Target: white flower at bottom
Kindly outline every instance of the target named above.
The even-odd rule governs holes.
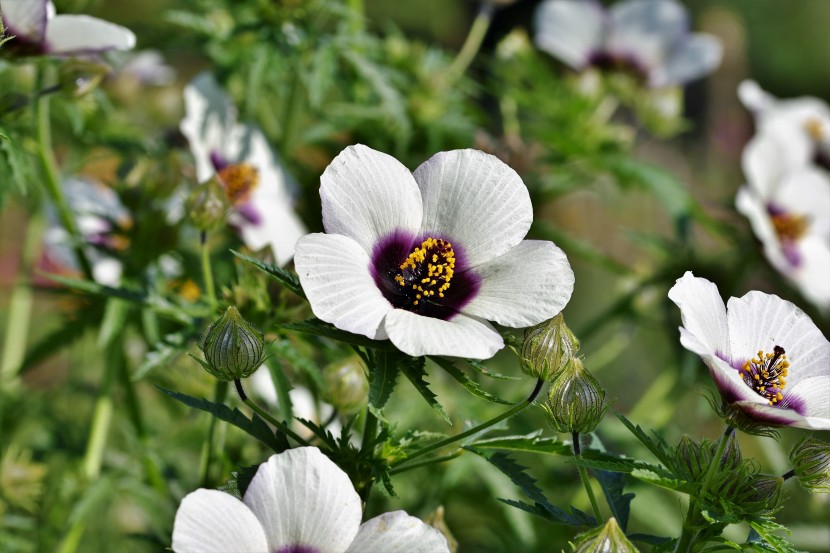
[[[274,455],[260,466],[241,501],[222,491],[200,489],[186,496],[182,501],[175,518],[171,547],[177,553],[450,553],[445,538],[435,529],[401,511],[387,513],[360,524],[362,515],[361,502],[347,475],[315,447],[301,447]]]
[[[714,283],[687,272],[669,292],[669,298],[680,307],[683,325],[680,329],[680,341],[685,348],[699,355],[706,364],[724,401],[737,407],[751,417],[764,423],[822,430],[830,428],[830,343],[807,315],[791,303],[773,295],[752,291],[740,298],[730,298],[726,308]]]

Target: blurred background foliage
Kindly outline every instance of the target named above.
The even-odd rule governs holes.
[[[138,49],[157,49],[176,73],[173,83],[145,88],[116,61],[99,88],[76,98],[70,88],[52,97],[54,143],[63,175],[84,174],[113,188],[133,215],[132,225],[122,229],[125,286],[141,291],[142,301],[122,301],[70,291],[45,278],[39,262],[44,221],[27,99],[34,85],[31,66],[0,57],[0,96],[4,105],[25,104],[0,116],[0,179],[0,333],[5,337],[4,365],[21,367],[21,382],[0,390],[0,552],[52,551],[77,538],[80,551],[158,552],[167,546],[179,498],[200,485],[197,465],[209,417],[172,402],[156,385],[207,398],[213,393],[211,378],[186,356],[211,314],[201,298],[197,230],[165,218],[176,189],[196,184],[178,121],[182,113],[181,87],[201,70],[212,70],[234,99],[242,120],[257,123],[265,132],[296,179],[299,212],[311,231],[320,230],[319,174],[342,148],[357,141],[395,156],[412,169],[437,151],[472,146],[498,155],[522,174],[537,210],[531,237],[553,240],[567,252],[576,272],[576,290],[564,314],[583,345],[586,365],[604,385],[614,408],[673,443],[683,435],[714,438],[722,428],[703,396],[709,376],[698,358],[682,349],[677,339],[678,313],[665,294],[686,269],[716,282],[725,298],[756,288],[791,300],[807,311],[827,336],[830,324],[768,266],[747,224],[733,209],[733,198],[743,182],[739,157],[753,124],[736,97],[737,84],[749,76],[778,97],[814,95],[830,100],[830,50],[826,46],[827,0],[700,0],[687,3],[698,29],[718,35],[726,48],[721,69],[685,89],[684,123],[659,116],[640,93],[585,95],[578,77],[531,45],[533,0],[500,6],[469,68],[457,58],[480,7],[469,0],[365,0],[365,20],[353,11],[363,0],[142,0],[56,0],[59,12],[89,13],[127,26],[138,35]],[[395,476],[396,499],[373,493],[366,516],[401,508],[425,518],[443,504],[446,522],[465,553],[561,551],[575,533],[502,504],[497,498],[521,499],[521,494],[502,474],[473,454],[450,463]],[[215,275],[224,303],[234,303],[273,340],[274,372],[320,396],[325,392],[319,369],[349,352],[343,345],[278,329],[275,324],[310,317],[309,307],[227,251],[241,246],[229,232],[211,237]],[[399,432],[411,428],[456,433],[468,422],[489,419],[502,409],[472,397],[442,372],[428,366],[431,386],[454,423],[450,428],[402,381],[387,409]],[[810,496],[787,482],[787,500],[778,520],[792,529],[794,546],[812,552],[830,551],[827,495]],[[633,482],[632,531],[677,536],[684,510],[679,496]],[[572,464],[519,455],[556,504],[588,507]],[[221,433],[222,452],[207,484],[221,486],[237,468],[264,461],[264,449],[230,427]],[[533,388],[507,352],[484,364],[509,379],[495,379],[465,368],[488,392],[516,402]],[[776,475],[787,471],[786,454],[801,432],[784,430],[780,439],[739,437],[745,454]],[[112,390],[114,412],[100,471],[88,470],[89,422],[103,390]],[[607,449],[646,455],[610,416],[597,431]],[[5,317],[31,277],[34,283],[30,324]],[[508,423],[510,432],[525,433],[546,427],[541,409],[530,409]],[[728,527],[726,535],[743,541],[747,527]],[[171,277],[164,272],[166,259],[182,268]]]

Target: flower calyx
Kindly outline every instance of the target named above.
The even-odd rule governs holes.
[[[617,523],[615,518],[611,517],[604,525],[589,531],[577,537],[576,543],[572,544],[575,553],[603,553],[607,552],[622,553],[637,553],[638,549],[631,543]]]
[[[574,357],[580,346],[579,341],[565,323],[563,315],[560,313],[551,319],[528,329],[525,334],[521,350],[522,370],[527,374],[545,380],[555,379],[557,376]]]
[[[265,362],[263,334],[243,318],[234,306],[229,306],[223,316],[210,325],[201,343],[200,348],[205,357],[204,361],[197,359],[210,374],[222,381],[240,380],[249,377]]]
[[[813,493],[830,493],[830,443],[819,440],[812,437],[806,437],[795,446],[789,456],[790,461],[793,467],[792,471],[802,487]]]
[[[557,432],[578,433],[590,433],[597,427],[608,408],[604,401],[605,391],[599,383],[587,370],[579,358],[572,358],[554,381],[548,393],[547,401],[543,406],[550,424]]]

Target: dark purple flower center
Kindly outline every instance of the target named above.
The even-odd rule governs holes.
[[[380,241],[373,250],[371,268],[375,283],[386,299],[396,308],[404,309],[423,316],[448,320],[458,313],[475,295],[480,287],[480,279],[473,271],[466,267],[462,253],[449,239],[427,236],[422,239],[416,239],[401,232],[395,232]]]
[[[625,73],[633,76],[639,80],[647,80],[648,76],[648,70],[633,56],[621,53],[604,50],[598,50],[589,55],[588,64],[604,71]]]
[[[744,362],[739,372],[744,381],[750,388],[761,396],[768,400],[770,406],[782,402],[784,398],[783,391],[786,385],[785,377],[788,373],[789,363],[783,347],[776,345],[771,353],[766,353],[758,350],[757,356]]]
[[[300,545],[291,545],[279,549],[274,553],[319,553],[319,550],[313,547]]]

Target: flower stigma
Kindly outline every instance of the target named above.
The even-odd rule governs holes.
[[[809,223],[805,216],[782,212],[774,213],[771,214],[772,224],[776,233],[781,240],[794,242],[803,237],[808,229]]]
[[[789,364],[783,347],[775,345],[771,354],[759,350],[756,357],[746,361],[739,372],[744,381],[750,388],[767,400],[770,406],[783,401],[783,391],[786,385],[785,377],[787,377]]]
[[[413,250],[399,268],[401,272],[393,278],[398,285],[404,288],[403,292],[407,295],[413,306],[417,306],[422,301],[427,301],[436,295],[440,298],[444,298],[446,292],[449,288],[456,264],[455,253],[450,242],[429,237]]]
[[[245,163],[227,165],[218,171],[218,176],[225,189],[225,192],[229,201],[232,205],[237,205],[245,202],[249,199],[251,192],[259,183],[259,171],[252,165]]]

